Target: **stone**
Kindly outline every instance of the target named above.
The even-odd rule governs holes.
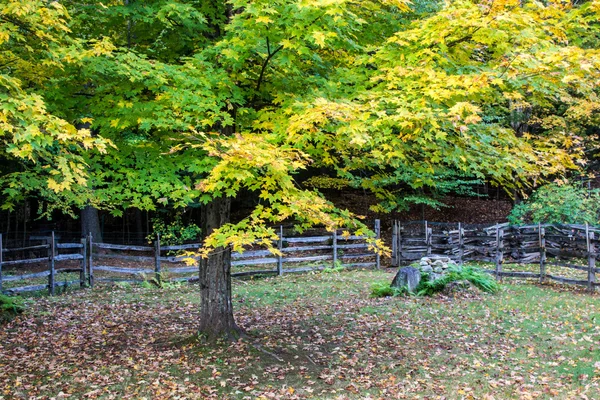
[[[451,296],[458,293],[463,293],[471,295],[477,295],[480,291],[470,282],[465,280],[459,281],[451,282],[445,286],[441,293],[447,296]]]
[[[441,266],[445,263],[439,259],[437,261],[436,259],[433,263],[434,266]]]
[[[425,274],[429,274],[429,273],[433,272],[433,268],[429,265],[428,264],[424,266],[421,266],[420,271],[421,269],[421,273]]]
[[[400,288],[405,287],[407,288],[409,292],[414,292],[419,283],[421,279],[421,272],[416,268],[408,266],[410,267],[404,267],[399,270],[391,283],[391,287],[396,287]]]
[[[434,273],[429,274],[429,281],[433,281],[438,279],[442,277],[444,275],[442,274],[441,274],[433,272]]]
[[[429,266],[430,264],[428,262],[421,260],[420,262],[420,266]]]
[[[443,268],[439,266],[435,267],[433,270],[434,272],[439,274],[443,273]]]

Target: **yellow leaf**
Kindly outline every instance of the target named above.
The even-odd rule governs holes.
[[[314,39],[316,44],[321,47],[324,47],[325,45],[325,39],[326,37],[324,33],[319,31],[315,31],[312,35]]]
[[[258,23],[263,23],[267,25],[273,22],[272,19],[267,16],[261,16],[256,19],[257,24]]]

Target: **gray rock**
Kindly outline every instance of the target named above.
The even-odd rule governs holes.
[[[479,291],[471,282],[464,280],[452,282],[445,286],[441,293],[448,296],[451,296],[455,294],[460,293],[477,294]]]
[[[420,266],[429,266],[429,263],[425,261],[421,260],[420,262]]]
[[[442,277],[444,275],[442,274],[441,274],[433,272],[434,273],[429,274],[429,281],[433,281],[438,279]]]
[[[429,274],[429,273],[433,272],[433,268],[429,265],[428,264],[424,266],[421,266],[420,271],[421,269],[421,273],[425,274]]]
[[[443,273],[443,268],[439,266],[435,267],[433,270],[434,272],[439,274]]]
[[[445,263],[439,259],[438,259],[434,261],[433,264],[435,266],[441,266]]]
[[[408,292],[414,292],[419,283],[421,279],[421,272],[417,268],[411,267],[404,267],[399,270],[391,283],[391,287],[396,287],[400,288],[405,287],[410,291]]]

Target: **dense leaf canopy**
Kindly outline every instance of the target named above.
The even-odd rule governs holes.
[[[126,208],[152,209],[162,204],[177,207],[250,191],[260,199],[252,214],[236,225],[225,225],[208,240],[210,245],[241,244],[275,235],[267,224],[294,217],[301,224],[323,223],[330,227],[351,223],[351,217],[296,180],[297,172],[306,168],[353,187],[366,189],[379,196],[381,211],[397,208],[419,188],[436,188],[447,180],[484,179],[511,189],[561,175],[584,164],[589,127],[598,123],[600,70],[600,3],[596,0],[580,4],[508,0],[411,3],[399,0],[300,0],[203,2],[194,0],[32,1],[0,0],[0,154],[2,190],[7,208],[28,196],[42,198],[50,208],[91,204],[118,212]]]

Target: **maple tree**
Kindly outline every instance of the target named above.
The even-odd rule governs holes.
[[[77,129],[73,123],[49,111],[44,96],[45,87],[66,65],[79,63],[88,54],[98,54],[102,52],[102,43],[93,43],[85,49],[68,35],[68,13],[60,3],[54,2],[33,1],[24,3],[19,1],[1,1],[0,9],[0,157],[8,162],[0,178],[3,190],[8,199],[2,207],[10,208],[31,190],[43,197],[52,197],[54,193],[64,192],[76,186],[84,186],[86,182],[83,153],[93,149],[104,154],[109,143],[101,137],[94,137],[88,129]],[[14,168],[14,160],[20,168]]]
[[[345,225],[363,235],[365,227],[346,211],[338,210],[316,191],[304,188],[293,179],[299,170],[311,168],[327,171],[327,178],[376,193],[380,201],[377,210],[391,210],[404,204],[407,195],[399,188],[437,187],[441,177],[472,177],[515,189],[546,177],[560,175],[582,163],[585,128],[597,121],[600,56],[598,52],[598,0],[576,5],[554,2],[483,1],[419,2],[412,5],[402,0],[328,1],[299,0],[206,2],[169,0],[109,2],[79,1],[21,3],[3,0],[2,61],[19,60],[3,77],[4,94],[23,107],[2,103],[4,126],[1,139],[12,143],[2,156],[22,159],[27,171],[4,174],[4,194],[16,201],[23,192],[13,189],[21,182],[47,200],[50,207],[65,203],[106,207],[117,213],[124,208],[154,209],[158,203],[178,208],[196,200],[202,203],[205,260],[201,264],[201,331],[212,337],[237,334],[231,303],[230,251],[258,242],[270,247],[277,233],[269,225],[293,218],[301,228],[320,223],[332,229]],[[260,202],[245,220],[229,223],[231,200],[244,190],[256,194]],[[29,40],[33,45],[15,46]],[[80,122],[88,129],[75,129]]]

